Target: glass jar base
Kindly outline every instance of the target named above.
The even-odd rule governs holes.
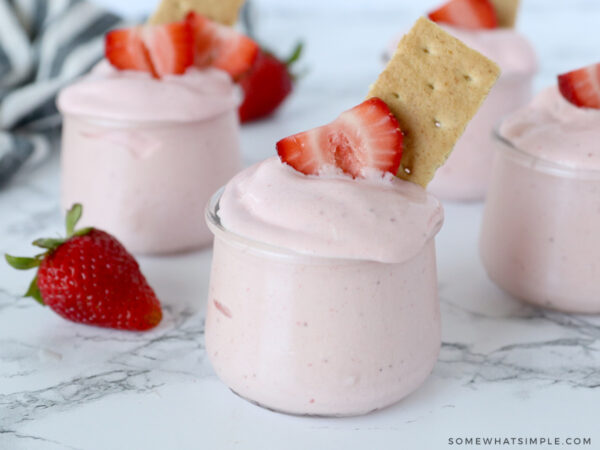
[[[230,388],[232,393],[246,401],[269,411],[281,414],[300,417],[310,417],[321,418],[336,417],[340,418],[347,417],[355,417],[370,414],[390,407],[403,400],[404,397],[397,400],[384,406],[364,411],[360,411],[340,413],[324,413],[302,412],[273,407],[267,405],[244,396],[235,391],[234,389]]]

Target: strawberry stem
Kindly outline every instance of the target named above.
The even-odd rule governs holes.
[[[284,63],[288,68],[299,59],[302,53],[304,43],[300,41],[296,45],[292,53]]]
[[[77,223],[81,217],[82,213],[82,205],[76,202],[66,214],[66,226],[67,238],[70,238],[74,234],[75,228]]]

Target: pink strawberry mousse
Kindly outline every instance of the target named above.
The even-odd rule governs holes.
[[[505,141],[496,158],[485,210],[481,239],[481,253],[483,262],[491,279],[502,288],[518,298],[540,305],[571,312],[600,313],[600,205],[600,110],[579,108],[566,101],[555,86],[541,92],[531,104],[512,115],[503,123],[500,132]]]
[[[66,209],[76,202],[84,204],[83,225],[93,225],[114,234],[131,251],[138,253],[161,253],[179,251],[204,245],[210,242],[211,236],[203,220],[203,209],[212,193],[238,171],[241,166],[239,151],[239,127],[237,115],[237,94],[228,74],[215,69],[188,69],[184,75],[168,75],[158,81],[145,72],[118,71],[103,61],[90,74],[61,92],[58,99],[58,106],[64,117],[62,145],[62,207]]]
[[[303,175],[274,157],[245,170],[231,180],[220,198],[217,193],[207,213],[208,222],[216,237],[209,295],[206,329],[207,352],[219,377],[238,394],[269,408],[294,414],[343,415],[363,414],[392,404],[416,389],[431,372],[440,348],[440,320],[437,290],[434,238],[443,223],[443,212],[439,202],[419,186],[379,172],[372,172],[367,179],[354,179],[334,171],[318,176]]]
[[[480,200],[485,197],[492,164],[494,144],[493,132],[503,118],[509,113],[528,102],[531,98],[532,80],[537,68],[535,52],[525,37],[513,29],[503,28],[488,30],[469,30],[442,24],[438,24],[445,30],[498,64],[502,71],[499,79],[457,143],[447,162],[438,170],[428,189],[439,198],[447,200]]]

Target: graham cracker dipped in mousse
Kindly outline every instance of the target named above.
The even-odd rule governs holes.
[[[207,222],[215,237],[206,322],[206,351],[218,376],[237,394],[263,406],[287,413],[342,416],[363,414],[395,403],[416,389],[427,378],[435,363],[442,343],[435,257],[435,236],[443,223],[443,210],[438,200],[424,189],[498,76],[498,67],[425,19],[420,19],[399,47],[389,64],[371,89],[367,100],[340,115],[332,123],[281,139],[277,144],[278,155],[241,171],[213,198],[207,210]]]

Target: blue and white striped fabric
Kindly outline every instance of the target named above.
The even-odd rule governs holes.
[[[40,158],[49,151],[60,124],[60,117],[55,105],[55,100],[58,90],[91,68],[103,56],[103,35],[108,29],[121,25],[119,17],[83,0],[0,0],[0,188],[24,164]]]

